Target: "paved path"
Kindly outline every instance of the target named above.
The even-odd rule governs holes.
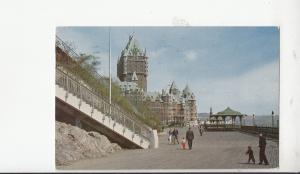
[[[247,164],[248,157],[245,154],[248,145],[252,146],[256,161],[259,161],[258,137],[237,132],[205,132],[202,138],[196,128],[194,130],[195,137],[192,150],[181,150],[178,145],[169,145],[167,141],[167,134],[160,135],[159,138],[160,144],[158,149],[154,149],[144,150],[140,149],[136,150],[123,150],[110,156],[98,159],[81,160],[74,163],[72,165],[58,168],[59,169],[223,169],[258,168],[271,168],[278,167],[278,143],[268,140],[267,143],[266,155],[270,163],[268,166],[255,164]],[[185,134],[186,129],[179,129],[179,138],[181,139]]]

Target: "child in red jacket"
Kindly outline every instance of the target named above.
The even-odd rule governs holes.
[[[185,149],[185,147],[186,141],[184,137],[183,136],[181,143],[181,148],[184,149]]]

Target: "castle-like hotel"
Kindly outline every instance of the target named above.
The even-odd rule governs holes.
[[[125,96],[133,103],[143,102],[147,104],[147,105],[153,113],[157,114],[159,118],[163,124],[186,124],[197,120],[197,113],[196,100],[194,95],[191,91],[187,85],[182,91],[178,89],[174,81],[165,89],[160,92],[147,92],[148,61],[148,58],[146,54],[146,49],[142,50],[139,48],[137,40],[133,36],[129,36],[129,40],[125,48],[122,50],[120,58],[118,59],[117,68],[117,75],[120,81],[119,84],[123,95]]]

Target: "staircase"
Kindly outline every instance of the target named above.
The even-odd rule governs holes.
[[[144,124],[132,118],[129,114],[125,112],[118,106],[114,104],[110,104],[102,97],[93,91],[90,87],[60,66],[56,66],[56,112],[60,111],[65,113],[61,115],[68,115],[75,118],[76,125],[80,127],[81,124],[77,124],[78,123],[83,123],[89,126],[91,130],[97,131],[107,136],[108,138],[126,148],[141,148],[145,149],[158,146],[158,141],[157,132]],[[56,46],[64,50],[66,46],[57,36],[56,39]],[[75,52],[68,52],[69,57],[77,56]],[[72,49],[66,48],[70,50]]]

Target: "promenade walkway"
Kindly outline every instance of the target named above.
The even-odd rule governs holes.
[[[270,165],[247,164],[248,156],[245,155],[248,145],[252,146],[257,163],[259,159],[258,137],[237,132],[205,132],[200,138],[200,135],[196,128],[194,128],[195,139],[192,150],[181,150],[178,145],[169,145],[167,141],[167,134],[165,133],[159,136],[159,149],[135,150],[123,150],[110,156],[98,159],[93,159],[78,161],[69,166],[61,167],[57,169],[140,169],[231,169],[254,168],[273,168],[278,167],[278,163],[279,159],[278,155],[278,143],[268,140],[267,143],[266,154],[269,161]],[[185,134],[186,128],[179,129],[179,138],[181,139]]]

